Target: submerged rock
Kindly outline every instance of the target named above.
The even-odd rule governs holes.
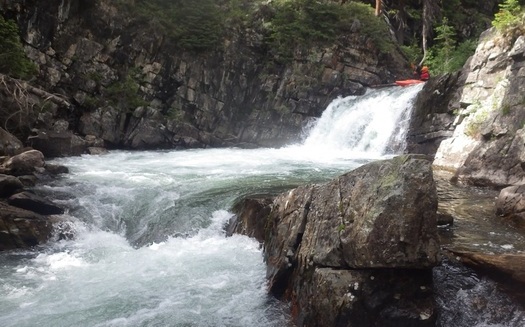
[[[500,282],[504,289],[513,296],[521,299],[522,303],[525,298],[525,254],[521,253],[507,254],[499,254],[487,253],[465,250],[447,249],[447,252],[451,254],[455,260],[459,260],[461,263],[489,276],[496,281]]]

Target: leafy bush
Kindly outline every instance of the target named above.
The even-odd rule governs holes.
[[[7,75],[17,78],[29,78],[38,72],[35,64],[28,59],[24,52],[22,44],[20,40],[19,31],[18,27],[14,21],[6,20],[0,15],[0,72]]]

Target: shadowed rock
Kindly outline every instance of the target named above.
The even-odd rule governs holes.
[[[17,207],[35,212],[42,215],[50,215],[63,214],[64,210],[50,201],[35,194],[26,191],[11,196],[8,200],[9,204]]]
[[[0,197],[8,197],[19,191],[23,188],[23,185],[21,181],[16,177],[8,175],[0,174]]]
[[[272,199],[246,199],[236,204],[233,208],[232,211],[238,215],[230,221],[227,227],[227,235],[230,236],[235,233],[249,236],[254,238],[260,242],[264,242],[264,237],[266,218],[271,210]]]

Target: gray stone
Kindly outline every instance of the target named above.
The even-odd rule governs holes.
[[[41,151],[35,150],[30,150],[14,156],[7,160],[5,166],[9,171],[13,175],[18,176],[23,175],[27,175],[31,174],[36,171],[37,168],[43,168],[45,164],[44,160],[44,156]]]
[[[502,189],[496,201],[496,214],[504,218],[508,221],[525,231],[525,185],[515,185]]]
[[[57,157],[81,155],[81,154],[85,153],[87,148],[85,140],[81,137],[72,133],[71,131],[62,131],[58,132],[54,131],[44,130],[42,131],[38,131],[37,135],[31,137],[30,140],[32,147],[39,150],[47,157]]]

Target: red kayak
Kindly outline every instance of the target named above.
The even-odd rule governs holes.
[[[426,82],[425,81],[413,79],[409,79],[405,80],[401,80],[395,81],[395,84],[399,86],[408,86],[418,84]]]

